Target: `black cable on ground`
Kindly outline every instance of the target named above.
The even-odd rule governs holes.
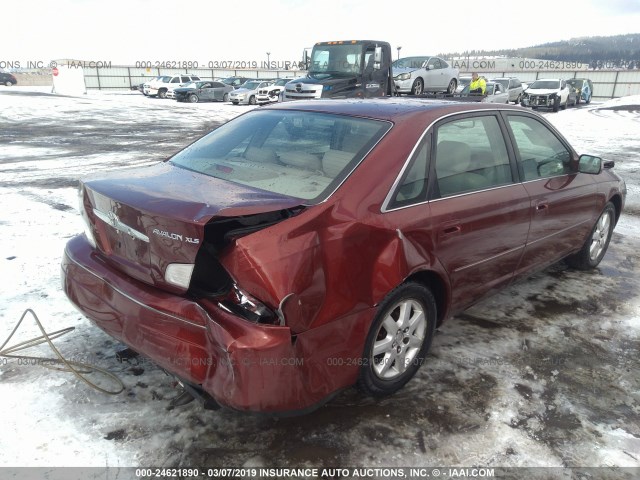
[[[52,340],[72,331],[76,328],[74,327],[68,327],[51,333],[47,333],[35,312],[31,309],[26,309],[18,322],[9,336],[0,347],[0,357],[14,358],[18,359],[35,360],[39,361],[43,367],[61,371],[66,371],[71,372],[88,385],[93,388],[101,392],[112,395],[116,395],[120,393],[124,390],[124,385],[120,379],[114,374],[102,368],[86,363],[66,360],[54,345]],[[32,315],[42,334],[41,336],[17,344],[4,349],[19,327],[28,313]],[[56,354],[57,358],[48,358],[19,355],[14,355],[15,352],[27,349],[41,344],[47,342],[52,351]],[[116,385],[116,389],[110,390],[101,387],[89,380],[84,376],[92,373],[96,373],[108,378]]]

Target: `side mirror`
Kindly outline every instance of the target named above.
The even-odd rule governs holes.
[[[375,63],[379,63],[382,62],[382,48],[381,46],[377,46],[376,48],[375,46],[374,57],[374,61]]]
[[[426,65],[426,70],[432,70],[434,69],[434,65]]]
[[[599,174],[601,171],[603,162],[601,158],[595,156],[583,154],[579,158],[579,162],[578,169],[580,173],[593,174]]]

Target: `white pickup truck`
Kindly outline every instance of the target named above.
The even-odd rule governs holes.
[[[181,86],[192,81],[198,81],[201,79],[195,75],[183,74],[172,76],[170,75],[157,77],[149,82],[143,85],[143,93],[147,96],[156,96],[159,98],[166,98],[168,90],[180,87]]]

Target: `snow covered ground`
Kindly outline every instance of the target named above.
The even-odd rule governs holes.
[[[50,95],[36,89],[0,89],[0,320],[0,345],[26,308],[34,309],[49,332],[73,325],[76,330],[54,341],[66,357],[98,365],[118,375],[127,388],[115,397],[95,391],[69,373],[56,372],[28,362],[0,358],[0,403],[1,407],[0,466],[156,466],[258,466],[281,467],[322,466],[459,466],[640,467],[640,252],[640,96],[545,114],[571,141],[579,152],[597,154],[616,161],[616,169],[628,183],[627,212],[622,218],[602,265],[592,273],[575,272],[560,264],[515,285],[444,324],[437,333],[428,362],[402,392],[383,400],[370,400],[350,390],[316,412],[303,417],[280,419],[221,411],[206,411],[196,402],[167,411],[168,403],[178,392],[173,380],[147,361],[118,363],[114,354],[124,347],[96,328],[73,308],[60,289],[59,266],[65,242],[83,229],[77,210],[76,180],[85,173],[156,162],[218,124],[252,108],[213,103],[186,104],[146,98],[137,93],[109,94],[94,92],[77,98]],[[35,323],[28,317],[11,344],[40,335]],[[33,352],[52,356],[43,345]]]

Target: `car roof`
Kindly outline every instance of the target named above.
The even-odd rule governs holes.
[[[522,111],[522,107],[516,106],[461,102],[443,99],[419,99],[395,97],[385,97],[374,99],[350,99],[342,100],[334,99],[302,100],[280,103],[262,108],[276,110],[299,110],[367,117],[380,120],[395,121],[403,120],[416,116],[424,116],[425,112],[436,118],[449,114],[468,111],[494,110],[499,109]]]

